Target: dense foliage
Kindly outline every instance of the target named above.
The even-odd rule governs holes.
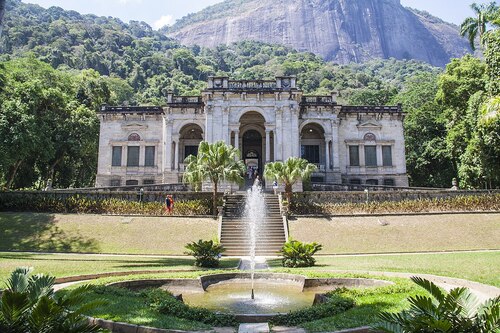
[[[97,305],[100,302],[84,303],[84,295],[91,289],[88,285],[78,287],[63,295],[55,294],[54,289],[55,277],[42,274],[31,275],[33,268],[21,267],[14,270],[7,282],[7,287],[3,292],[0,301],[0,331],[14,333],[60,333],[64,332],[73,333],[90,333],[103,331],[96,326],[89,324],[88,320],[82,313]]]
[[[167,215],[163,202],[142,202],[111,198],[106,199],[100,198],[93,198],[88,196],[76,194],[66,196],[60,195],[44,195],[32,192],[2,192],[0,198],[0,211],[18,212],[16,211],[31,212],[59,213],[94,214],[116,214],[121,215],[126,214],[160,216]],[[202,199],[196,199],[194,200],[180,200],[176,201],[175,206],[174,215],[188,216],[205,215],[210,215],[212,200]]]
[[[374,326],[384,332],[401,333],[412,332],[433,333],[437,332],[448,333],[495,333],[500,329],[500,296],[489,300],[482,304],[467,288],[455,288],[447,292],[442,290],[432,282],[419,277],[411,277],[412,281],[427,291],[431,296],[413,296],[408,298],[410,308],[399,313],[384,312],[380,314],[381,324]]]
[[[216,313],[207,309],[189,306],[184,303],[177,300],[169,293],[159,289],[147,291],[147,296],[149,300],[149,306],[163,314],[170,315],[180,318],[201,322],[215,327],[230,326],[236,326],[238,323],[234,315],[230,314]]]
[[[355,202],[327,203],[321,203],[295,200],[291,206],[291,213],[298,215],[318,214],[325,215],[338,215],[365,214],[415,213],[424,212],[458,212],[481,211],[496,211],[500,210],[500,194],[477,196],[467,195],[445,198],[393,201],[374,201],[366,203]]]
[[[327,317],[330,317],[344,312],[354,307],[356,303],[351,299],[335,294],[329,294],[327,298],[326,302],[312,306],[307,308],[289,312],[289,313],[276,316],[271,319],[271,323],[275,325],[296,326],[305,322],[309,322]]]
[[[500,57],[498,24],[500,15],[497,6],[477,7],[489,11],[481,17],[463,23],[467,34],[480,33],[485,61],[469,56],[453,60],[444,71],[416,61],[374,60],[364,64],[339,65],[326,62],[314,54],[296,51],[284,46],[245,41],[228,46],[222,45],[212,49],[182,46],[142,22],[132,21],[127,24],[115,18],[85,15],[55,7],[47,9],[17,0],[7,0],[3,34],[0,38],[0,109],[0,183],[11,188],[43,188],[51,178],[55,187],[77,187],[93,185],[96,170],[98,122],[95,112],[101,104],[147,104],[164,105],[167,90],[182,95],[200,94],[209,75],[224,75],[239,79],[271,79],[277,75],[296,75],[299,85],[306,94],[327,94],[338,90],[340,104],[402,104],[407,114],[405,122],[407,162],[411,186],[450,187],[452,178],[458,178],[462,187],[498,187],[500,183],[499,123],[498,108]],[[489,31],[481,30],[483,19],[487,19]]]
[[[201,267],[211,268],[215,268],[219,266],[221,256],[225,249],[221,244],[212,240],[205,241],[200,239],[198,242],[189,243],[184,247],[189,251],[185,254],[191,255],[195,257],[195,265]]]
[[[310,267],[315,265],[316,260],[313,258],[314,254],[322,249],[322,245],[315,242],[309,243],[301,242],[297,240],[289,239],[283,246],[280,252],[282,256],[282,263],[284,267],[289,267],[293,268],[302,267]]]

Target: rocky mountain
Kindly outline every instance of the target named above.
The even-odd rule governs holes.
[[[444,66],[452,57],[460,57],[470,51],[467,41],[459,36],[458,27],[443,21],[426,13],[403,7],[399,0],[228,0],[197,13],[186,16],[169,29],[168,35],[176,39],[183,44],[210,47],[245,40],[254,40],[285,45],[301,51],[309,51],[339,63],[362,62],[375,58],[415,59],[424,61],[436,66]]]

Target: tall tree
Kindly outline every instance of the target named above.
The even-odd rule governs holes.
[[[475,12],[475,17],[469,17],[464,20],[460,26],[460,34],[463,36],[467,36],[469,40],[471,48],[475,51],[475,40],[478,36],[481,44],[484,35],[486,32],[488,23],[495,21],[498,7],[495,3],[496,2],[492,2],[488,4],[480,4],[474,3],[470,5],[471,9]]]
[[[270,181],[274,181],[275,180],[284,184],[285,186],[285,192],[289,203],[291,202],[293,186],[298,180],[307,180],[316,169],[315,165],[310,163],[305,159],[294,157],[290,157],[284,162],[273,162],[266,164],[264,174],[265,178]]]
[[[221,181],[227,181],[240,183],[243,182],[243,175],[245,171],[245,166],[243,162],[238,160],[239,154],[239,150],[220,141],[211,144],[205,141],[200,143],[197,156],[190,155],[184,162],[187,163],[184,181],[188,182],[193,179],[200,180],[208,180],[212,183],[213,197],[213,214],[217,214],[217,198],[218,186]]]

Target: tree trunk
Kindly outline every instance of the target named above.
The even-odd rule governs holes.
[[[218,185],[216,180],[214,183],[213,181],[213,215],[216,216],[217,216],[217,193]]]
[[[292,184],[285,183],[285,192],[288,203],[289,206],[291,204],[292,196]]]
[[[55,168],[63,159],[63,156],[61,156],[52,163],[49,170],[47,182],[49,179],[52,180],[52,184],[54,180]]]
[[[10,166],[8,176],[7,178],[6,189],[10,189],[14,180],[16,174],[22,162],[21,158],[14,163],[14,164]]]
[[[0,0],[0,36],[1,38],[3,27],[4,17],[6,4],[6,0]]]

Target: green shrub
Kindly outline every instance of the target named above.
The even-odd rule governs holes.
[[[152,289],[142,292],[148,300],[148,305],[163,314],[170,315],[180,318],[197,321],[214,326],[236,326],[238,323],[234,315],[228,314],[217,314],[207,309],[195,307],[191,307],[174,298],[171,293],[158,289]]]
[[[373,327],[387,332],[417,332],[428,333],[439,332],[462,333],[495,333],[500,331],[500,296],[480,304],[477,298],[466,288],[455,288],[448,292],[442,290],[432,282],[418,277],[411,277],[412,281],[427,291],[432,297],[418,295],[407,298],[410,305],[409,309],[398,313],[383,312],[378,315],[382,322]]]
[[[189,243],[184,247],[189,250],[185,254],[191,255],[195,257],[195,265],[201,267],[214,268],[219,266],[219,262],[221,257],[221,254],[225,251],[224,247],[220,244],[211,240],[207,241],[200,240],[196,242]]]
[[[31,193],[5,192],[0,194],[0,211],[12,211],[58,213],[97,214],[114,214],[153,215],[157,216],[166,215],[163,202],[142,202],[111,198],[107,199],[93,199],[84,195],[72,194],[67,196],[33,192]],[[176,201],[174,207],[174,214],[184,216],[210,215],[211,207],[212,203],[210,199],[194,200]]]
[[[295,326],[305,322],[308,322],[328,317],[347,311],[355,306],[355,302],[351,299],[333,294],[328,296],[327,302],[309,307],[301,310],[293,311],[287,314],[274,317],[271,321],[272,324],[276,325]]]
[[[283,257],[282,259],[282,263],[284,267],[290,267],[294,268],[299,267],[309,267],[314,266],[315,262],[313,255],[318,251],[322,249],[322,245],[315,242],[311,243],[305,243],[295,240],[291,239],[285,243],[282,248],[281,253]]]

